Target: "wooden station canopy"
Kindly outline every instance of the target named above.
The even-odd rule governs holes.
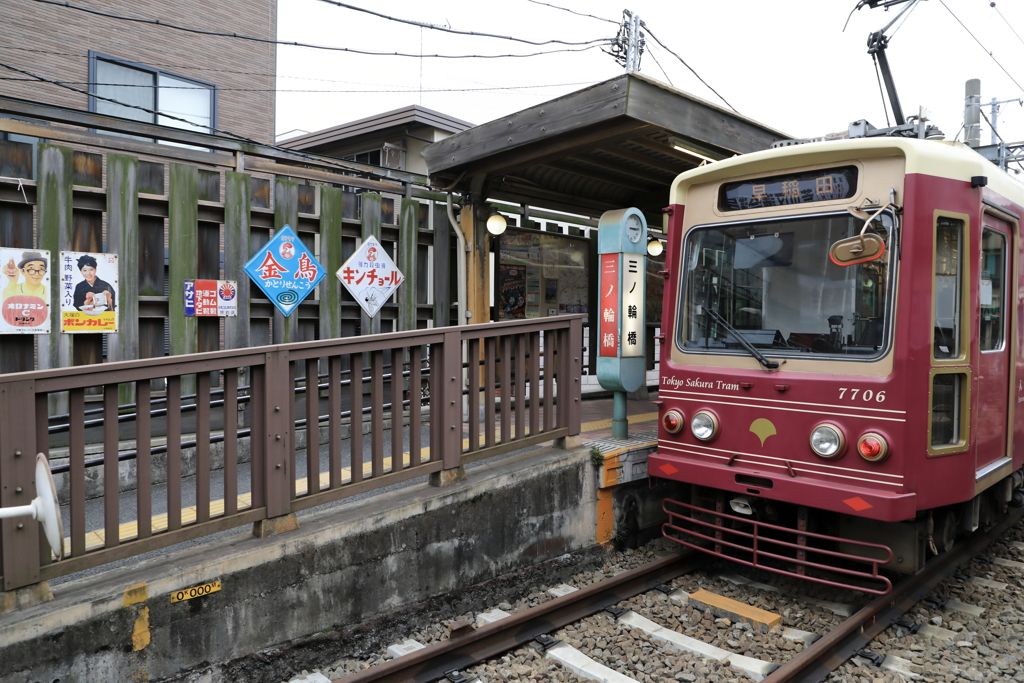
[[[471,194],[474,201],[486,198],[596,217],[607,210],[635,206],[643,211],[652,225],[661,225],[660,211],[668,202],[668,187],[678,174],[700,165],[705,158],[716,160],[768,148],[773,142],[791,137],[712,103],[636,73],[626,74],[459,133],[426,147],[423,151],[432,185]]]

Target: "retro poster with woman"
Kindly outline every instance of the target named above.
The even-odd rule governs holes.
[[[74,252],[60,252],[60,295],[62,332],[73,333],[95,333],[118,332],[118,317],[116,312],[118,293],[118,256],[113,254]]]
[[[45,334],[51,331],[50,310],[50,252],[45,250],[2,248],[0,252],[0,270],[3,274],[0,296],[2,311],[0,318],[0,334]]]

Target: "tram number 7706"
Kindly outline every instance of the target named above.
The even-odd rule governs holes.
[[[849,400],[857,400],[859,394],[861,401],[869,402],[873,400],[880,403],[885,402],[886,398],[886,394],[885,390],[875,392],[869,389],[863,390],[855,388],[839,387],[839,400],[844,399],[846,392],[850,392]]]

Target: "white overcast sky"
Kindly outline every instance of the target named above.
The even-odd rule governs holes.
[[[844,130],[850,121],[865,118],[879,128],[887,123],[872,61],[865,51],[868,34],[889,22],[903,6],[889,10],[864,8],[854,13],[844,33],[842,28],[857,0],[550,0],[552,4],[618,22],[624,8],[635,12],[657,36],[742,114],[799,138]],[[367,56],[279,45],[277,131],[318,130],[412,104],[421,105],[478,125],[621,74],[624,69],[600,49],[515,59],[452,59]],[[933,121],[952,139],[963,121],[964,81],[980,77],[983,102],[1024,98],[1024,2],[1017,0],[955,0],[922,0],[893,34],[888,53],[905,114],[916,114],[919,106],[931,109]],[[481,37],[467,37],[406,25],[314,0],[280,0],[278,39],[372,51],[460,55],[525,53],[556,48]],[[523,0],[439,0],[434,2],[347,0],[351,4],[400,18],[537,41],[553,39],[580,41],[615,36],[616,25]],[[686,67],[648,36],[641,72],[700,97],[721,103]],[[1002,106],[998,128],[1005,141],[1024,140],[1024,108],[1014,102]],[[989,142],[989,127],[983,120],[982,143]],[[289,90],[346,91],[302,93]]]

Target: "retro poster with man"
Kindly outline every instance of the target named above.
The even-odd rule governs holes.
[[[62,333],[106,333],[118,331],[118,256],[114,254],[75,252],[60,252],[59,277]]]
[[[50,306],[50,252],[45,250],[2,248],[0,252],[0,270],[4,275],[0,291],[0,305],[2,312],[0,319],[0,334],[45,334],[51,331]]]

